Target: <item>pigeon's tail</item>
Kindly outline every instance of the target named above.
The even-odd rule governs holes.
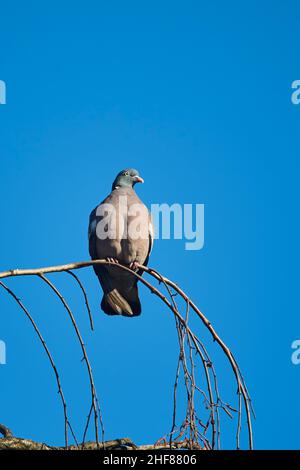
[[[131,290],[124,295],[122,292],[122,294],[116,289],[114,289],[104,295],[101,303],[101,307],[104,312],[109,315],[121,315],[130,317],[137,316],[141,314],[141,306],[138,295],[138,290],[136,285]]]

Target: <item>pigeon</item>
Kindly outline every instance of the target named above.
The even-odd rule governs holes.
[[[147,266],[154,239],[152,220],[149,211],[136,194],[134,188],[135,184],[144,182],[136,169],[126,169],[118,173],[112,185],[112,192],[90,213],[89,226],[89,252],[92,259],[107,259],[111,264],[93,266],[103,291],[103,297],[101,303],[102,310],[109,315],[118,315],[133,317],[141,314],[141,304],[139,299],[137,283],[138,279],[134,274],[115,265],[117,263],[123,264],[139,274],[143,274],[142,270],[138,269],[138,264]]]

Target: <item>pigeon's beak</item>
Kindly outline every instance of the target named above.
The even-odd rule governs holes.
[[[134,176],[133,179],[134,182],[137,183],[144,183],[144,179],[142,177],[138,176]]]

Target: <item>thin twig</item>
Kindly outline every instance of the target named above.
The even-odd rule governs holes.
[[[84,359],[87,367],[90,385],[94,416],[95,432],[95,436],[96,442],[99,442],[98,422],[98,418],[100,419],[100,423],[102,431],[102,442],[104,439],[104,430],[102,418],[101,413],[98,417],[98,408],[97,404],[98,400],[91,366],[88,357],[84,343],[79,329],[73,314],[69,306],[64,298],[55,286],[47,277],[42,274],[39,274],[39,277],[50,287],[60,300],[64,306],[68,313],[76,333],[78,340],[80,344]]]
[[[63,408],[64,418],[65,447],[68,448],[68,424],[71,430],[72,430],[71,425],[70,425],[67,413],[67,405],[62,388],[58,371],[52,356],[48,347],[39,329],[33,318],[29,312],[20,299],[16,296],[14,292],[9,288],[0,280],[0,286],[5,289],[8,294],[14,299],[26,315],[33,327],[47,355],[54,373],[56,380],[58,388],[58,392],[61,398]],[[74,436],[73,431],[72,432],[73,436]],[[76,437],[75,440],[76,443]]]
[[[78,284],[82,292],[84,297],[85,303],[89,318],[91,328],[92,332],[94,329],[94,325],[91,310],[89,303],[88,297],[84,287],[78,276],[73,273],[73,272],[69,270],[65,271],[74,278]]]

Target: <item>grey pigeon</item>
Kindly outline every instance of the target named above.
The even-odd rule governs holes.
[[[101,308],[107,315],[138,316],[141,312],[141,306],[138,294],[137,279],[133,274],[113,265],[119,263],[126,265],[140,274],[143,272],[137,268],[136,263],[147,265],[153,242],[153,228],[149,211],[136,194],[134,190],[134,184],[144,182],[136,169],[125,169],[118,174],[113,183],[111,192],[102,203],[93,210],[90,216],[89,227],[89,251],[92,259],[106,259],[111,261],[111,265],[95,265],[94,269],[104,293],[101,304]]]

